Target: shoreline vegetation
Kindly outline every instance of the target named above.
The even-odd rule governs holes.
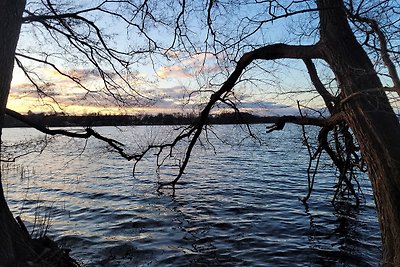
[[[187,125],[193,123],[198,117],[191,114],[186,115],[182,114],[166,114],[160,113],[156,115],[143,114],[133,115],[66,115],[54,114],[50,115],[46,114],[32,114],[23,115],[29,121],[48,127],[84,127],[107,126],[117,126],[162,125]],[[279,116],[259,116],[244,112],[239,113],[223,113],[210,116],[208,123],[211,124],[251,124],[274,123],[278,121]],[[11,128],[30,127],[29,125],[10,116],[6,115],[4,123],[6,128]]]

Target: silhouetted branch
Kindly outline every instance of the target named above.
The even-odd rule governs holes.
[[[275,44],[273,45],[269,45],[254,50],[243,55],[238,62],[235,69],[223,84],[219,90],[212,94],[207,104],[203,109],[197,122],[192,127],[188,136],[191,137],[190,141],[184,156],[177,176],[173,181],[165,183],[161,183],[161,186],[170,185],[174,188],[176,184],[183,174],[186,167],[189,161],[191,153],[203,130],[203,128],[206,124],[210,113],[215,104],[219,101],[223,100],[223,95],[232,90],[245,68],[255,60],[269,60],[287,58],[294,58],[298,59],[309,58],[322,58],[318,45],[302,46],[295,46],[283,44]],[[190,135],[193,131],[193,136]]]
[[[304,62],[306,66],[312,82],[317,92],[320,94],[324,101],[326,106],[330,112],[333,112],[333,107],[337,100],[332,94],[328,92],[324,85],[319,78],[317,72],[316,68],[311,59],[303,59]]]
[[[134,159],[138,156],[127,154],[124,150],[124,144],[121,143],[113,139],[105,137],[95,131],[91,128],[85,128],[83,132],[77,132],[69,131],[61,129],[50,129],[40,124],[30,120],[25,116],[24,116],[19,113],[9,109],[6,109],[6,114],[20,121],[25,123],[30,126],[43,133],[54,136],[55,135],[61,135],[74,138],[80,138],[87,139],[93,137],[102,141],[103,141],[118,152],[122,157],[128,160]]]
[[[329,125],[329,119],[312,117],[300,116],[281,116],[276,123],[272,125],[267,127],[267,133],[269,133],[278,130],[283,130],[287,122],[288,123],[300,125],[306,125],[323,127]]]
[[[400,88],[400,79],[396,69],[396,67],[391,58],[390,58],[388,46],[387,39],[384,33],[380,27],[377,21],[371,18],[365,17],[357,13],[355,14],[348,11],[350,18],[356,21],[368,24],[372,30],[377,36],[379,41],[380,47],[379,51],[381,55],[383,62],[386,66],[388,70],[389,75],[392,80],[394,86],[393,87],[397,89],[396,91],[400,97],[400,90],[397,88]]]
[[[302,124],[301,126],[302,132],[303,144],[306,146],[309,158],[309,161],[307,169],[307,181],[308,189],[307,194],[304,198],[300,199],[304,202],[303,203],[307,202],[310,197],[313,190],[315,179],[316,174],[319,166],[320,159],[322,152],[322,148],[319,144],[315,152],[312,151],[312,148],[308,140],[305,127],[306,125]],[[300,115],[300,117],[305,118],[305,116],[303,115],[299,101],[297,101],[297,104]],[[313,161],[316,160],[316,162],[313,171],[312,169]]]

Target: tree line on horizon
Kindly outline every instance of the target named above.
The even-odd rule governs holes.
[[[96,114],[84,115],[68,115],[37,113],[31,113],[23,115],[26,119],[27,123],[7,115],[5,118],[5,128],[30,127],[28,121],[35,124],[40,124],[49,127],[72,127],[76,126],[81,127],[106,126],[122,126],[145,125],[190,125],[199,118],[193,114],[183,114],[175,113],[171,114],[167,113],[159,113],[155,115],[151,114],[121,115],[100,115]],[[278,120],[279,116],[260,116],[245,112],[225,112],[210,116],[208,123],[211,124],[251,124],[274,123]]]

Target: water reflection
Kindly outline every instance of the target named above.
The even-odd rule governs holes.
[[[304,206],[298,199],[306,193],[307,177],[301,144],[297,142],[298,132],[294,128],[288,132],[271,135],[261,145],[243,142],[241,146],[227,146],[214,140],[217,155],[202,148],[197,149],[182,183],[177,186],[174,194],[168,189],[157,192],[157,175],[153,172],[154,164],[149,160],[138,166],[138,175],[133,179],[131,173],[132,165],[106,153],[99,153],[100,144],[90,142],[84,152],[80,143],[72,143],[67,147],[63,146],[64,139],[59,139],[39,156],[31,157],[23,163],[35,169],[24,181],[13,175],[8,177],[7,195],[14,212],[21,209],[21,199],[25,199],[22,218],[33,224],[36,205],[52,208],[52,221],[50,234],[72,249],[71,255],[79,259],[87,266],[298,266],[377,266],[381,255],[379,231],[368,181],[364,180],[366,204],[357,209],[350,208],[343,213],[338,212],[329,204],[333,191],[334,177],[329,169],[321,170],[316,180],[314,192],[308,204]],[[174,172],[167,166],[162,171],[162,179],[174,177]],[[234,130],[221,127],[216,129],[222,136]],[[101,131],[113,133],[113,128],[105,128]],[[164,131],[154,131],[160,134]]]
[[[309,259],[319,265],[324,266],[340,265],[341,266],[378,266],[380,261],[380,257],[375,257],[380,254],[379,248],[371,244],[380,240],[379,233],[374,233],[375,228],[370,232],[364,221],[359,217],[365,211],[363,206],[358,207],[350,202],[342,201],[334,208],[332,208],[332,214],[315,215],[307,203],[303,203],[305,211],[309,218],[309,223],[310,227],[308,235],[309,235],[310,247],[313,252],[312,254],[317,256],[313,259]]]

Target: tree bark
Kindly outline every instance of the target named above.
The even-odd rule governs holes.
[[[6,105],[9,94],[13,71],[16,47],[18,42],[22,20],[22,15],[25,5],[25,0],[4,0],[0,2],[0,60],[1,58],[0,70],[0,131],[2,131]]]
[[[10,89],[14,64],[15,51],[19,37],[23,12],[25,5],[25,0],[4,0],[0,2],[0,92],[0,141],[3,126],[5,110]],[[0,266],[18,266],[32,258],[36,255],[32,247],[30,239],[21,229],[10,211],[5,198],[1,180],[1,169],[0,172],[0,259]]]
[[[356,39],[348,23],[342,1],[330,0],[318,0],[317,4],[320,9],[320,36],[324,57],[334,72],[341,90],[341,98],[347,100],[340,106],[345,115],[345,119],[355,135],[367,164],[369,177],[372,185],[381,229],[383,257],[382,266],[400,266],[400,137],[400,124],[383,90],[371,90],[383,87],[379,78],[368,56]]]

